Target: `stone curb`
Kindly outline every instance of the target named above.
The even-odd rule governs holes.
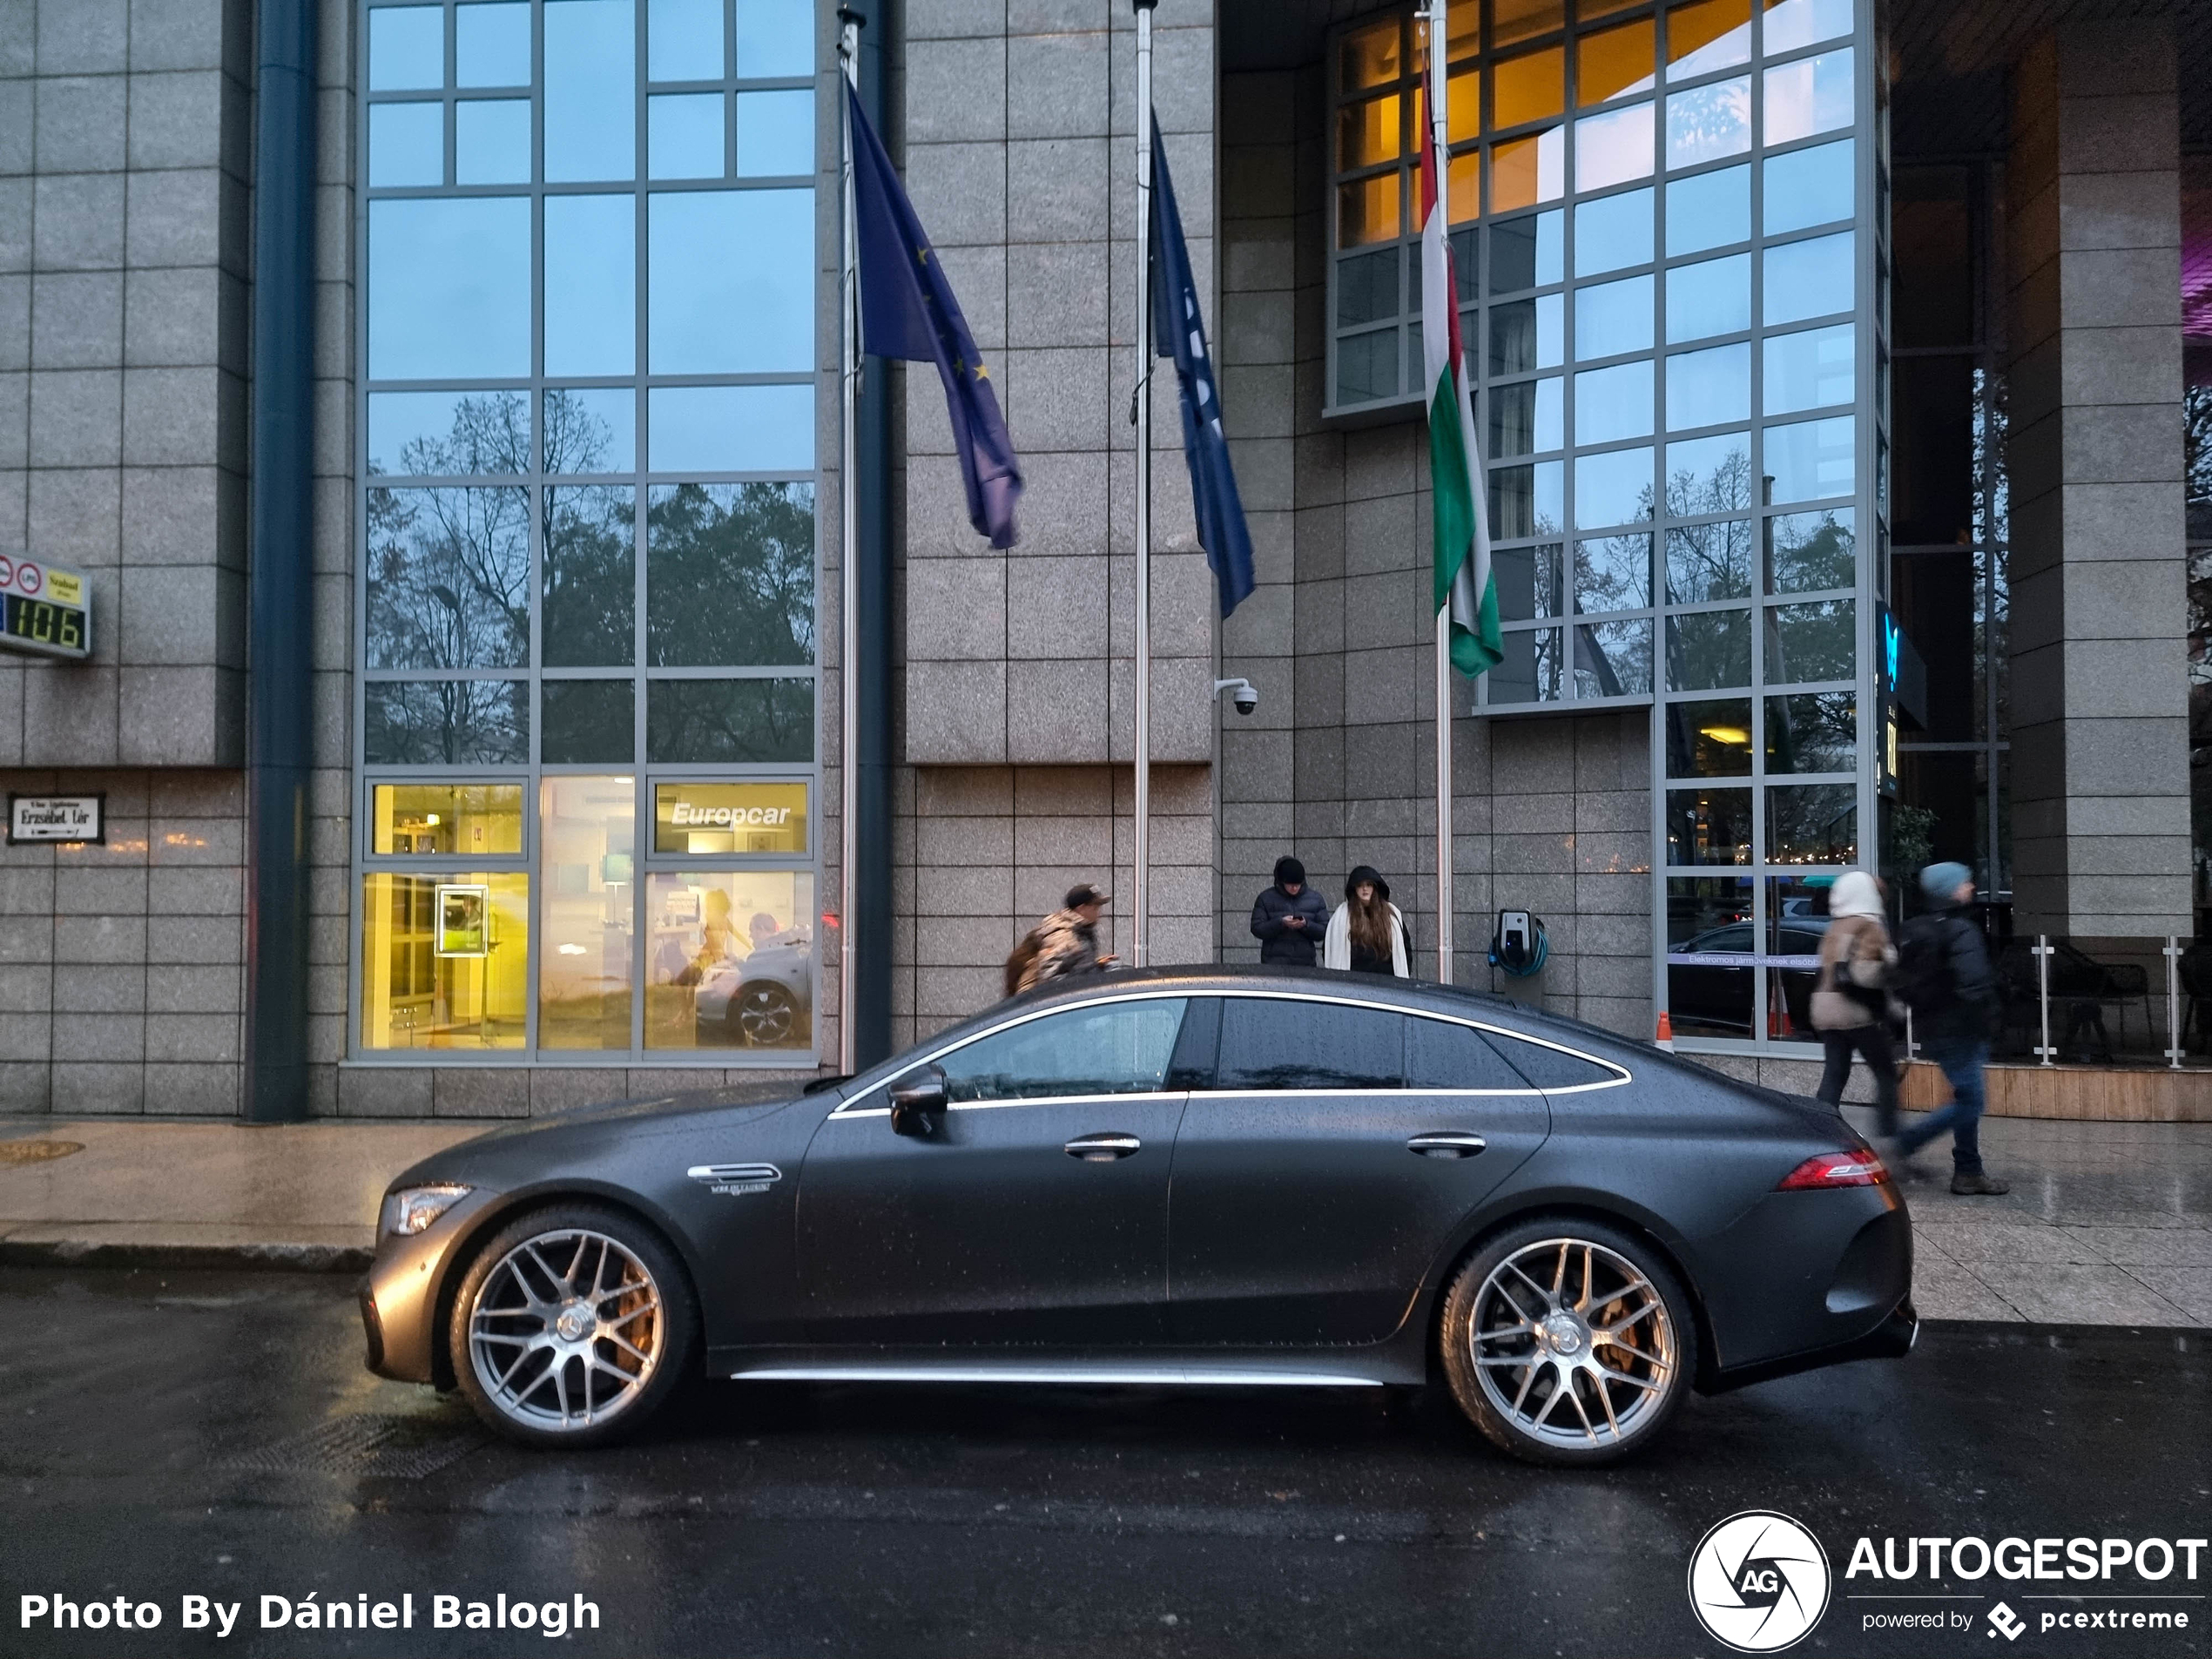
[[[145,1242],[101,1242],[81,1240],[0,1240],[0,1266],[64,1266],[111,1269],[230,1270],[273,1271],[328,1274],[365,1273],[374,1252],[363,1247],[276,1241],[222,1244]]]

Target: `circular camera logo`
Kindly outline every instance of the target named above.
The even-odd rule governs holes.
[[[1689,1598],[1698,1620],[1714,1638],[1738,1652],[1774,1653],[1791,1646],[1811,1630],[1824,1612],[1831,1592],[1831,1571],[1824,1550],[1808,1529],[1787,1516],[1767,1511],[1747,1511],[1722,1521],[1707,1533],[1692,1554],[1689,1574]]]

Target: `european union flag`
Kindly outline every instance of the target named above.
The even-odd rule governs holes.
[[[846,105],[852,138],[858,275],[865,350],[885,358],[935,361],[947,393],[951,428],[963,474],[970,522],[996,549],[1008,548],[1019,540],[1014,509],[1023,484],[1008,428],[964,316],[903,187],[849,83],[846,83]]]
[[[1152,138],[1154,225],[1153,296],[1156,355],[1174,359],[1180,385],[1184,446],[1192,483],[1197,534],[1217,579],[1221,615],[1225,618],[1254,588],[1253,561],[1248,529],[1221,422],[1217,377],[1210,360],[1199,302],[1163,146],[1156,123]]]

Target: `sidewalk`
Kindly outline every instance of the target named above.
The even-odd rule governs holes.
[[[482,1131],[482,1123],[357,1122],[250,1128],[224,1122],[0,1118],[0,1262],[87,1262],[98,1264],[258,1265],[338,1271],[366,1264],[381,1195],[392,1176],[428,1152]],[[2080,1123],[1988,1118],[1982,1128],[1986,1162],[2013,1187],[2004,1198],[1954,1198],[1947,1190],[1947,1143],[1921,1155],[1935,1178],[1906,1186],[1917,1240],[1915,1297],[1923,1317],[1942,1319],[2091,1325],[2212,1327],[2212,1124]],[[1870,1131],[1871,1114],[1852,1108],[1853,1122]],[[82,1149],[57,1157],[38,1155],[70,1144]]]
[[[2065,1324],[2212,1327],[2212,1123],[2086,1122],[1985,1117],[1980,1134],[1986,1166],[2013,1189],[2003,1197],[1957,1198],[1948,1192],[1949,1143],[1947,1136],[1919,1155],[1931,1178],[1905,1187],[1916,1227],[1915,1302],[1925,1318]],[[1873,1132],[1871,1111],[1851,1107],[1848,1116],[1864,1134]]]
[[[261,1265],[329,1271],[360,1271],[368,1262],[381,1197],[392,1177],[425,1155],[493,1127],[484,1123],[347,1123],[248,1127],[230,1122],[132,1119],[69,1120],[0,1117],[0,1262],[73,1261],[119,1265]]]

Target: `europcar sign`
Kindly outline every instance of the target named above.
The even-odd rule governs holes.
[[[655,785],[655,852],[661,853],[805,853],[808,846],[808,785],[802,781],[721,780],[711,782],[661,782]]]

